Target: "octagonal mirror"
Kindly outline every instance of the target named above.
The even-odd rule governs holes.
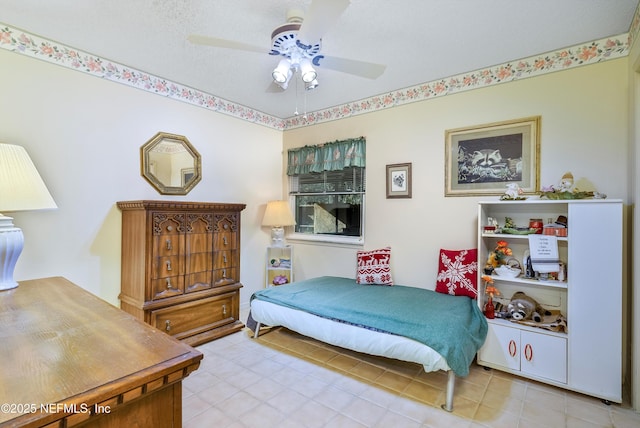
[[[201,156],[184,136],[159,132],[141,147],[141,174],[160,194],[171,195],[186,195],[201,179]]]

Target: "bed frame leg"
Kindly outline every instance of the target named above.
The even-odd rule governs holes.
[[[256,325],[254,335],[254,339],[257,339],[259,335],[259,332],[261,327],[261,323],[259,321]]]
[[[449,412],[453,412],[453,396],[455,384],[455,374],[453,370],[449,370],[448,375],[446,395],[446,403],[441,406],[445,411]]]

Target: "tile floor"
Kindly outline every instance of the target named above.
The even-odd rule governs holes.
[[[640,428],[640,414],[619,405],[605,405],[599,400],[519,378],[494,370],[489,371],[475,365],[469,376],[456,382],[453,414],[440,409],[445,397],[446,377],[445,373],[425,373],[419,365],[354,353],[318,342],[284,329],[275,329],[253,340],[250,330],[245,330],[197,347],[205,355],[200,367],[183,382],[183,427],[188,428],[212,427],[221,428],[381,427],[386,428],[436,427],[459,428],[483,427],[534,428],[577,427],[591,427]]]

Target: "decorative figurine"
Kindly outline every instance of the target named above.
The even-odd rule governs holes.
[[[602,199],[606,198],[606,194],[590,191],[580,191],[574,187],[574,178],[571,172],[566,172],[562,177],[559,183],[555,188],[553,185],[548,186],[544,186],[541,188],[540,197],[552,200],[570,200],[574,199],[597,198]]]
[[[527,198],[522,196],[523,191],[517,183],[509,183],[506,185],[507,189],[504,194],[499,198],[502,200],[522,200]]]
[[[574,182],[574,178],[571,172],[566,172],[562,177],[556,191],[561,192],[569,192],[573,190]]]

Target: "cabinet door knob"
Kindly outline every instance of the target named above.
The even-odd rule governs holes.
[[[225,246],[228,245],[228,241],[226,236],[223,236],[223,243]]]
[[[171,322],[170,320],[166,320],[165,323],[165,329],[168,333],[171,329]]]
[[[167,239],[166,242],[166,248],[167,250],[171,250],[172,248],[171,240],[169,239]]]
[[[515,357],[517,352],[517,348],[516,344],[514,340],[510,340],[508,346],[508,350],[509,354],[511,357]]]

